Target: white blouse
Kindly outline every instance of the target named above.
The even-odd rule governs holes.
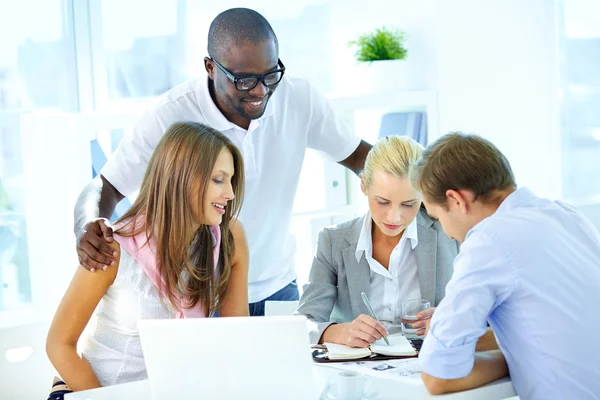
[[[160,319],[175,318],[177,314],[176,310],[165,300],[161,302],[158,291],[144,272],[142,268],[126,250],[121,247],[121,257],[117,277],[104,296],[95,313],[97,325],[94,331],[83,348],[83,355],[90,364],[103,387],[107,386],[147,379],[147,375],[137,325],[139,319]]]
[[[417,270],[417,264],[414,250],[418,244],[417,226],[416,217],[406,229],[402,237],[390,255],[389,270],[373,258],[372,232],[372,218],[369,212],[364,220],[363,226],[359,237],[355,255],[359,263],[363,253],[370,267],[370,288],[369,299],[376,315],[380,320],[392,323],[398,323],[401,316],[401,301],[411,299],[421,299],[421,294]]]

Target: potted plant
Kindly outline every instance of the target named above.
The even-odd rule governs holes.
[[[355,58],[357,62],[357,87],[358,91],[373,92],[395,90],[408,90],[413,89],[412,84],[414,80],[409,78],[407,74],[407,53],[406,40],[407,36],[403,30],[381,27],[371,32],[365,33],[349,43],[355,50]]]
[[[394,30],[383,27],[377,29],[373,32],[360,35],[357,40],[351,41],[350,45],[356,47],[355,54],[357,61],[362,62],[369,62],[389,60],[401,60],[405,59],[407,55],[407,51],[405,47],[405,33],[400,30]]]

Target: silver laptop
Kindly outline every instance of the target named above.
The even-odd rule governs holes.
[[[318,390],[313,371],[306,320],[304,316],[287,316],[283,317],[246,317],[152,320],[140,320],[138,326],[153,400],[178,399],[314,399],[318,398]]]

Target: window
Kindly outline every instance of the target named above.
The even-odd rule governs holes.
[[[106,82],[106,87],[96,87],[100,94],[99,102],[110,100],[158,96],[185,80],[185,55],[184,48],[186,28],[184,8],[185,2],[170,0],[158,2],[149,7],[146,2],[139,0],[106,0],[101,2],[101,32],[91,32],[96,35],[100,34],[102,47],[92,49],[99,54],[97,66],[105,68],[106,79],[99,82]],[[143,19],[140,13],[143,9]]]
[[[0,311],[7,310],[16,310],[23,307],[31,302],[31,290],[29,276],[28,247],[27,241],[24,202],[24,189],[21,178],[22,174],[22,161],[20,155],[20,138],[17,130],[18,124],[12,123],[4,126],[0,125],[0,168]]]
[[[44,161],[27,159],[21,144],[20,116],[24,113],[36,110],[59,110],[68,111],[76,109],[77,99],[73,42],[68,21],[69,2],[61,0],[44,1],[26,0],[11,3],[10,7],[3,5],[0,14],[0,99],[0,313],[13,312],[19,313],[32,304],[32,290],[30,268],[30,245],[27,232],[26,189],[24,182],[24,166],[28,163],[38,163],[35,167],[44,168]]]
[[[597,22],[597,17],[600,13],[600,4],[593,0],[564,0],[561,4],[559,15],[560,20],[559,33],[560,46],[561,122],[563,149],[563,196],[578,205],[600,204],[600,182],[598,175],[600,163],[600,83],[600,27]]]

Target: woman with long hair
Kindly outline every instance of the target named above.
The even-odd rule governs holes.
[[[116,222],[113,249],[119,255],[117,265],[94,273],[82,268],[78,269],[56,313],[47,338],[47,354],[64,382],[76,391],[140,380],[147,377],[137,326],[139,319],[195,317],[209,317],[217,311],[221,317],[248,315],[247,283],[248,265],[248,249],[242,226],[236,219],[242,203],[244,180],[243,160],[239,150],[220,132],[199,123],[180,122],[168,128],[151,157],[137,198],[129,210]],[[77,342],[95,310],[97,325],[80,357],[77,352]]]

